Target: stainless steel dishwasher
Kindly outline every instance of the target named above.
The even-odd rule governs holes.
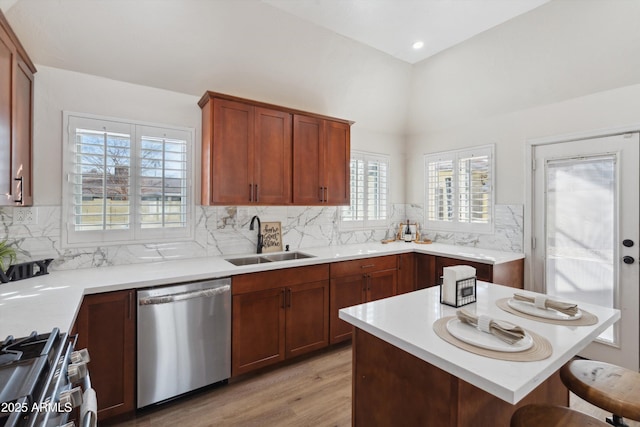
[[[139,290],[137,296],[137,407],[141,408],[229,378],[231,369],[231,279],[227,278],[179,285]]]

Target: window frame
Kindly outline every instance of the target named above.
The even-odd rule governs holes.
[[[90,245],[98,245],[102,246],[128,244],[161,243],[193,240],[195,223],[194,218],[195,211],[194,186],[195,167],[194,148],[195,129],[91,114],[63,111],[63,147],[61,248],[83,247]],[[129,228],[122,230],[102,230],[78,231],[74,229],[75,218],[74,209],[74,184],[71,179],[76,175],[75,168],[76,164],[75,129],[71,129],[74,121],[81,125],[83,121],[92,125],[84,126],[88,129],[96,129],[96,123],[102,123],[109,126],[109,132],[112,128],[126,131],[130,136],[129,193],[131,201],[129,208]],[[170,227],[148,228],[143,227],[140,218],[143,201],[141,190],[143,184],[141,180],[142,137],[159,137],[160,133],[168,139],[178,139],[186,141],[185,147],[186,151],[184,158],[186,163],[184,198],[186,196],[185,211],[181,213],[186,223],[185,227]]]
[[[480,146],[434,153],[424,154],[424,222],[426,230],[456,232],[463,232],[483,234],[493,234],[495,225],[495,144],[489,144]],[[485,193],[489,195],[488,212],[489,219],[487,223],[460,222],[460,207],[459,173],[461,160],[465,158],[488,156],[489,182],[489,191]],[[429,219],[430,209],[429,193],[430,189],[429,165],[438,161],[448,161],[452,161],[452,180],[451,185],[453,205],[453,220],[449,221]]]
[[[345,219],[344,212],[352,206],[342,206],[339,211],[340,229],[345,230],[372,229],[387,229],[390,217],[391,159],[390,155],[355,150],[351,150],[351,160],[358,159],[364,161],[365,166],[363,171],[368,170],[368,161],[378,161],[386,163],[387,169],[386,192],[386,216],[384,219],[372,220],[367,219],[368,210],[367,195],[368,194],[367,187],[363,188],[364,197],[365,197],[363,204],[364,207],[363,220],[353,220]],[[354,197],[351,193],[350,200],[354,200]]]

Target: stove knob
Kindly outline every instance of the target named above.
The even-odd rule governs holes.
[[[86,377],[88,373],[87,365],[83,362],[84,363],[76,363],[68,365],[67,370],[67,377],[70,383],[76,383]]]
[[[87,348],[76,351],[73,351],[70,356],[71,360],[71,363],[78,363],[83,362],[87,363],[90,361],[90,357]]]
[[[81,387],[75,387],[73,389],[61,392],[59,398],[59,402],[61,406],[66,410],[70,410],[77,407],[81,406],[83,399],[83,393]]]

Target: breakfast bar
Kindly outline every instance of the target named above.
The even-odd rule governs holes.
[[[512,323],[543,339],[550,348],[550,355],[540,360],[528,361],[504,360],[474,353],[446,341],[437,334],[433,327],[440,319],[456,315],[456,308],[441,304],[438,286],[398,296],[342,309],[338,317],[354,326],[353,355],[353,425],[414,425],[497,426],[509,425],[510,416],[518,407],[532,403],[547,403],[568,406],[568,392],[559,379],[558,370],[621,317],[618,310],[578,302],[578,308],[595,317],[594,324],[582,325],[569,322],[550,323],[513,314],[499,307],[496,303],[514,296],[514,288],[479,281],[477,285],[477,301],[464,307],[467,311]],[[532,296],[537,294],[524,292]]]

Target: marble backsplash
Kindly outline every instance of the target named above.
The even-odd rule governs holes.
[[[375,229],[343,229],[340,225],[338,207],[265,206],[255,207],[240,207],[230,206],[220,207],[196,206],[194,240],[183,242],[107,245],[82,248],[63,248],[61,244],[61,206],[38,206],[34,208],[37,213],[35,223],[29,225],[17,224],[14,218],[22,208],[5,207],[0,209],[0,241],[7,239],[17,249],[19,262],[49,258],[54,258],[50,270],[62,270],[159,261],[199,257],[254,253],[256,244],[256,231],[249,231],[249,224],[253,215],[258,215],[262,221],[281,221],[283,245],[289,245],[292,251],[311,247],[373,242],[393,236],[399,224],[409,218],[411,222],[422,222],[423,210],[421,205],[394,204],[391,208],[391,217],[387,228]],[[424,233],[426,237],[436,242],[515,252],[523,252],[523,205],[495,205],[496,225],[494,234],[450,233]]]

